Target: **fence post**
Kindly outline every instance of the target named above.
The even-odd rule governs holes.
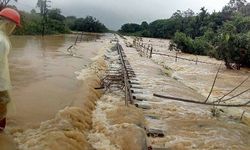
[[[178,59],[177,55],[177,51],[176,53],[175,62],[177,62],[177,57]]]
[[[145,45],[143,43],[142,47],[142,51],[145,56]]]
[[[78,36],[78,33],[74,44],[75,46],[77,43],[79,34]]]
[[[149,52],[150,45],[148,43],[147,53],[146,51],[146,56],[149,57],[148,54],[148,50]]]
[[[81,34],[80,42],[82,42],[83,35],[83,31]]]
[[[150,50],[150,55],[149,57],[151,60],[152,56],[153,50],[153,45]]]
[[[196,55],[196,66],[198,63],[198,57]]]

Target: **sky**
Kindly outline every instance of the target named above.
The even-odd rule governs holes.
[[[151,22],[157,19],[163,19],[171,17],[172,14],[178,10],[183,10],[192,9],[195,13],[199,12],[200,8],[204,7],[210,12],[216,11],[220,11],[230,0],[52,0],[51,4],[52,8],[60,8],[63,15],[68,16],[73,15],[79,17],[84,17],[90,15],[96,18],[106,25],[109,29],[116,30],[120,28],[122,24],[127,23],[139,23],[139,24],[143,21]],[[37,0],[18,0],[18,3],[13,2],[19,9],[29,11],[36,7]]]

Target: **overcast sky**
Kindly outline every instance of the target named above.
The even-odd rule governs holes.
[[[53,8],[60,8],[63,14],[67,16],[72,15],[79,17],[84,17],[88,15],[94,16],[108,27],[108,28],[116,30],[119,29],[122,24],[127,23],[140,23],[143,21],[151,22],[157,19],[169,18],[176,10],[186,10],[189,8],[193,10],[197,13],[201,7],[205,6],[210,12],[214,11],[218,11],[230,1],[228,0],[51,0],[52,2],[51,4]],[[35,8],[37,0],[18,0],[16,6],[20,9],[29,11],[33,8]]]

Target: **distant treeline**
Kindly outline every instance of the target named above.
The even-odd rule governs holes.
[[[69,33],[72,31],[96,32],[99,33],[107,32],[109,30],[105,27],[106,26],[98,21],[98,20],[91,16],[88,16],[84,18],[77,18],[74,16],[70,16],[66,17],[62,15],[60,9],[49,9],[45,19],[44,21],[44,16],[34,10],[30,11],[32,12],[27,12],[21,11],[21,21],[22,27],[17,29],[15,33],[15,34],[20,35],[38,35],[42,34],[43,30],[43,22],[45,22],[45,34],[58,34]]]
[[[204,7],[200,9],[200,12],[196,14],[191,10],[183,11],[179,10],[173,14],[171,18],[165,19],[157,20],[149,24],[146,22],[142,22],[141,25],[132,23],[128,24],[124,24],[119,31],[121,33],[127,35],[141,36],[145,37],[164,38],[172,39],[170,49],[176,48],[188,53],[200,55],[208,55],[215,58],[224,60],[227,67],[232,69],[232,64],[236,64],[236,65],[239,70],[239,66],[243,66],[250,67],[250,3],[247,3],[246,0],[231,0],[227,5],[223,7],[222,11],[218,12],[209,13]]]

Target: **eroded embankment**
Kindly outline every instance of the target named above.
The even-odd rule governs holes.
[[[97,103],[97,107],[93,114],[93,128],[92,133],[88,135],[89,140],[96,149],[100,150],[104,149],[115,150],[121,149],[132,150],[136,150],[147,149],[146,135],[144,130],[145,122],[144,118],[143,113],[133,106],[127,107],[124,104],[124,98],[122,97],[123,93],[110,93],[104,95]]]
[[[93,128],[91,132],[88,136],[88,139],[95,149],[100,150],[108,149],[109,150],[115,150],[119,149],[128,150],[136,150],[147,149],[147,145],[146,134],[144,129],[146,125],[145,119],[142,111],[135,107],[131,105],[128,107],[125,106],[125,101],[124,92],[121,90],[116,91],[108,90],[101,98],[97,103],[96,109],[93,113]],[[117,51],[113,50],[109,50],[105,56],[109,65],[109,68],[118,67],[119,69],[119,59]]]
[[[29,129],[24,131],[19,129],[11,129],[9,134],[13,136],[18,148],[22,150],[53,150],[57,149],[64,150],[82,150],[93,149],[92,145],[88,142],[86,137],[87,133],[92,127],[92,112],[95,107],[96,101],[101,97],[102,93],[95,90],[94,88],[99,86],[100,82],[99,76],[102,76],[106,69],[106,64],[104,60],[103,55],[99,55],[101,56],[96,57],[93,63],[87,68],[77,73],[77,78],[86,84],[86,90],[88,90],[87,98],[83,103],[82,107],[67,107],[57,113],[54,119],[49,120],[41,123],[40,127],[35,129]]]

